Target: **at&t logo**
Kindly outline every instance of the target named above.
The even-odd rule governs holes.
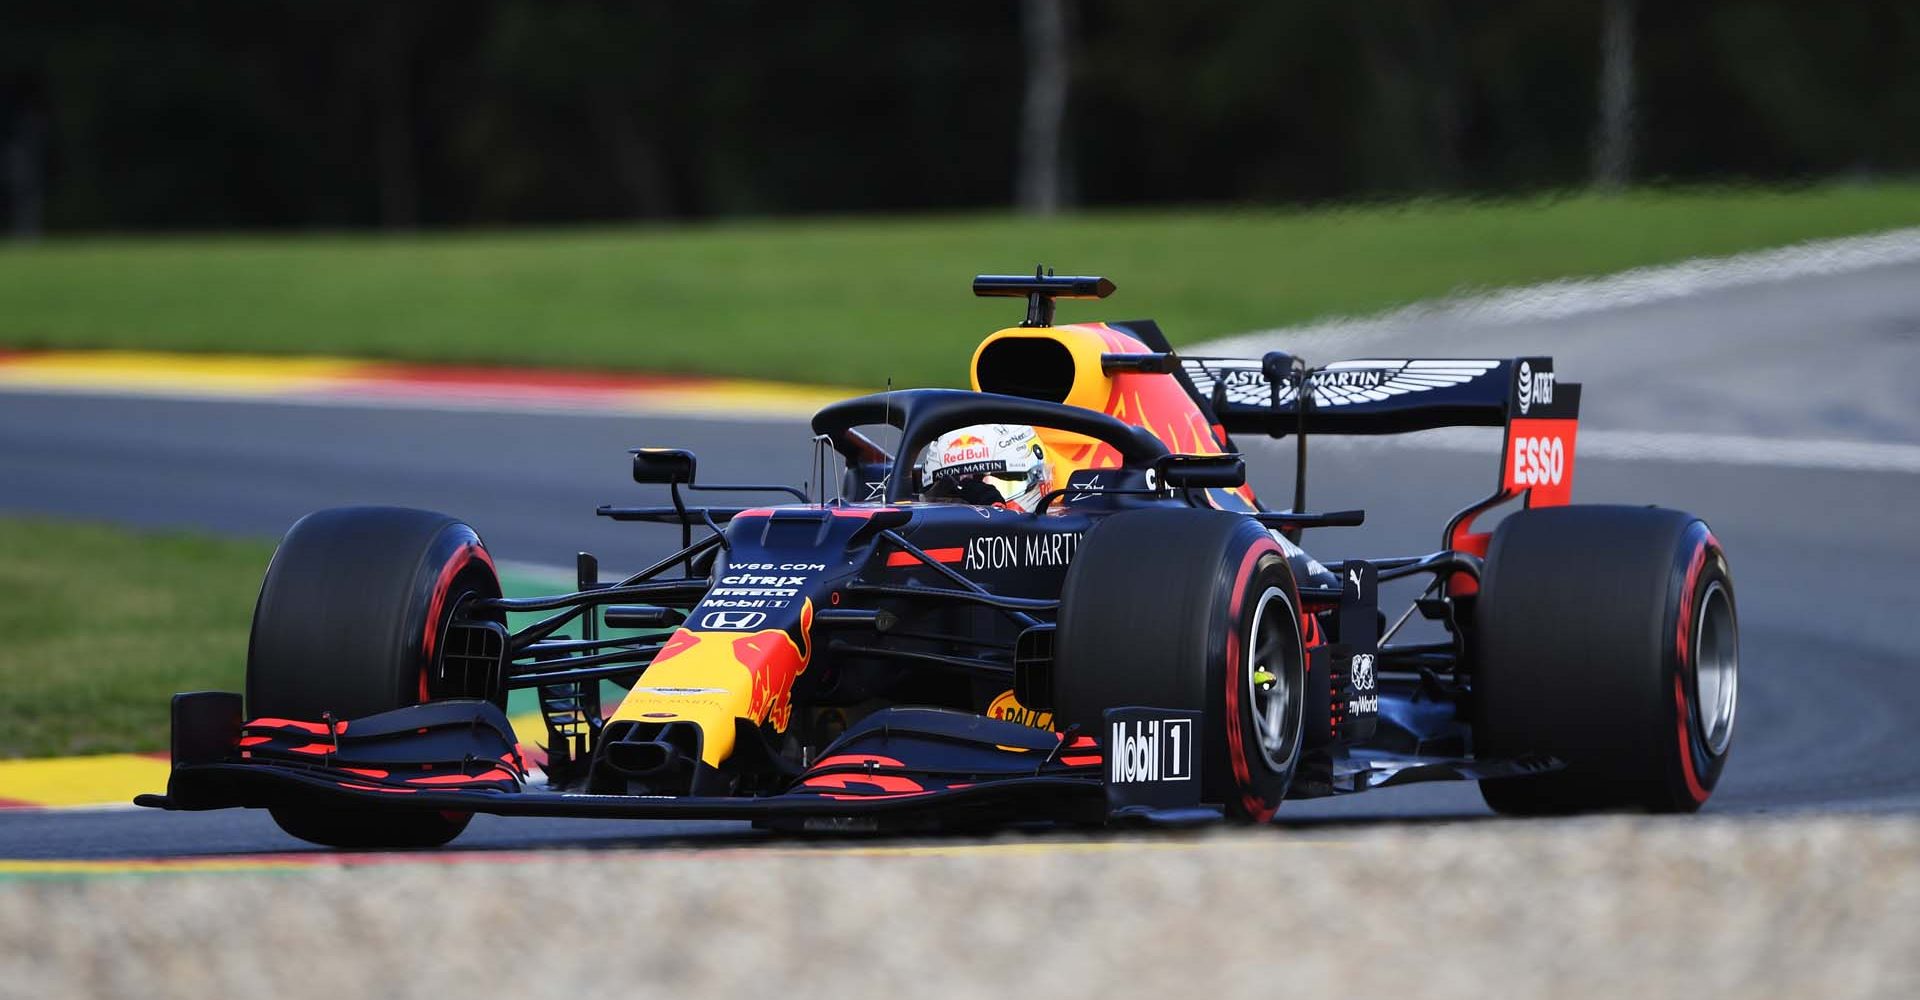
[[[1521,361],[1517,369],[1516,378],[1516,401],[1521,414],[1527,414],[1535,402],[1544,405],[1551,405],[1554,397],[1555,374],[1551,371],[1534,373],[1529,362]]]

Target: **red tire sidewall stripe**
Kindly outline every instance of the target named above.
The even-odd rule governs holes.
[[[1684,690],[1684,679],[1676,673],[1674,685],[1677,714],[1677,729],[1682,776],[1688,793],[1696,803],[1704,803],[1711,793],[1701,784],[1695,767],[1689,723],[1691,713]]]
[[[498,573],[489,555],[476,539],[464,543],[442,567],[432,590],[422,638],[422,661],[419,672],[418,691],[419,703],[429,701],[429,675],[432,667],[441,618],[454,580],[474,562],[484,564],[490,572]]]
[[[1702,530],[1701,536],[1689,558],[1680,594],[1675,639],[1676,669],[1674,677],[1676,716],[1677,748],[1682,780],[1686,792],[1696,804],[1703,804],[1712,793],[1701,780],[1702,764],[1696,760],[1696,747],[1705,750],[1704,736],[1698,739],[1693,731],[1693,714],[1686,690],[1686,674],[1693,658],[1691,642],[1695,614],[1699,612],[1696,593],[1701,575],[1707,565],[1710,552],[1718,552],[1718,541],[1709,530]]]
[[[1230,630],[1226,641],[1226,663],[1225,721],[1228,751],[1236,787],[1241,796],[1243,809],[1258,822],[1267,822],[1278,808],[1278,802],[1268,803],[1253,787],[1250,763],[1246,754],[1239,695],[1244,665],[1240,647],[1240,619],[1248,584],[1261,558],[1269,554],[1285,556],[1270,536],[1264,536],[1248,547],[1236,572],[1231,594],[1228,617]]]

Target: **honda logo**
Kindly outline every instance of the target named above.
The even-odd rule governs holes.
[[[714,611],[706,614],[701,618],[701,628],[713,630],[746,630],[753,629],[765,622],[767,615],[762,612]]]

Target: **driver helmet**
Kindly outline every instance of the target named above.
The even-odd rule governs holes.
[[[1052,489],[1052,476],[1045,449],[1033,427],[1027,425],[978,424],[951,431],[932,442],[920,457],[919,478],[923,500],[956,501],[979,505],[996,505],[1023,511],[1033,511],[1042,497]]]

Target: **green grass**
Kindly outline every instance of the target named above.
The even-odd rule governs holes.
[[[0,692],[0,759],[166,750],[169,736],[168,706],[172,693],[191,690],[242,690],[253,607],[274,546],[271,542],[227,539],[185,532],[145,532],[95,524],[34,517],[0,517]],[[525,596],[570,590],[571,578],[506,574],[502,582],[508,595]],[[515,692],[510,704],[516,712],[535,709],[533,691]],[[510,616],[516,628],[542,616]],[[616,700],[623,692],[608,686],[603,696]]]
[[[856,386],[960,383],[970,348],[984,333],[1018,320],[1018,302],[972,299],[966,281],[976,271],[1020,271],[1041,260],[1063,272],[1106,274],[1121,288],[1107,303],[1063,303],[1060,320],[1153,316],[1177,343],[1337,314],[1364,313],[1450,292],[1522,284],[1920,223],[1920,182],[1830,185],[1796,190],[1684,190],[1477,202],[1427,202],[1335,209],[1098,212],[1046,221],[989,215],[429,234],[60,239],[0,251],[0,345],[306,353],[759,376]]]
[[[143,534],[115,528],[33,518],[0,518],[0,692],[0,758],[166,749],[169,697],[178,690],[241,689],[252,608],[272,549],[271,544],[174,533]]]

